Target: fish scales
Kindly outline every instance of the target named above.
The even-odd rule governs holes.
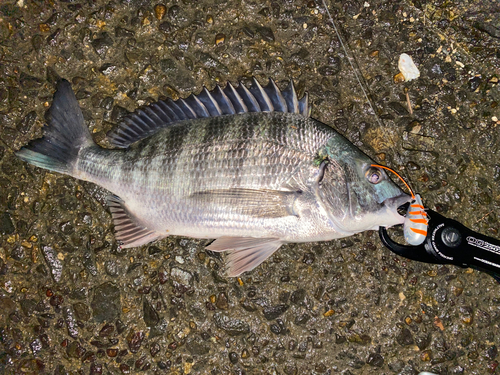
[[[196,192],[226,188],[278,189],[289,181],[301,163],[309,163],[315,158],[315,151],[328,140],[330,129],[319,123],[296,115],[273,112],[269,113],[249,113],[242,115],[193,120],[168,128],[124,151],[118,150],[111,152],[104,159],[100,150],[97,155],[82,156],[80,169],[82,178],[96,183],[108,189],[130,204],[141,206],[149,204],[149,211],[166,224],[173,220],[180,225],[193,225],[198,228],[208,227],[212,229],[245,223],[249,226],[247,215],[238,215],[240,208],[225,204],[224,199],[206,203],[219,208],[218,213],[201,206],[199,200],[182,199]],[[143,200],[136,197],[148,197]],[[145,216],[143,221],[150,221]],[[228,162],[236,159],[236,163]]]
[[[60,82],[48,115],[49,123],[43,138],[34,141],[16,153],[20,158],[38,166],[98,184],[111,192],[108,203],[114,222],[117,240],[125,247],[139,246],[170,235],[216,239],[207,249],[214,251],[227,251],[228,274],[234,276],[253,269],[286,242],[304,242],[328,240],[347,236],[363,231],[402,223],[404,218],[397,213],[397,207],[410,199],[387,176],[383,170],[372,166],[373,161],[333,129],[309,117],[307,95],[298,100],[292,82],[282,93],[271,80],[264,90],[255,79],[249,91],[241,84],[236,91],[230,84],[213,95],[203,90],[199,99],[194,96],[174,102],[170,100],[157,102],[127,117],[109,136],[109,141],[118,149],[103,149],[94,143],[84,123],[80,108],[68,81]]]

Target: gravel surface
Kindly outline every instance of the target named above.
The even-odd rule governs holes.
[[[401,1],[385,0],[329,2],[330,11],[355,60],[380,122],[367,104],[321,3],[301,0],[241,1],[187,0],[153,3],[143,0],[69,0],[63,1],[5,0],[0,3],[0,371],[6,374],[127,374],[136,372],[182,374],[414,374],[425,370],[440,374],[495,374],[500,340],[500,286],[487,274],[451,266],[428,265],[399,258],[381,246],[375,231],[332,242],[283,246],[269,261],[238,279],[223,276],[223,257],[203,250],[208,242],[176,237],[133,249],[119,250],[114,240],[110,215],[105,206],[106,191],[94,185],[36,168],[17,159],[12,152],[43,133],[44,114],[50,105],[58,77],[70,79],[95,140],[106,147],[105,135],[127,112],[163,97],[181,98],[217,83],[247,81],[254,75],[262,83],[273,77],[282,88],[293,77],[299,93],[309,92],[314,117],[331,125],[373,158],[404,173],[427,206],[482,233],[499,238],[500,173],[499,150],[500,8],[495,1],[463,0]],[[399,82],[398,59],[402,52],[412,56],[422,74],[416,81]]]

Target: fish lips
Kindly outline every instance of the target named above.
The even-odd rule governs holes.
[[[411,196],[405,193],[401,193],[403,194],[390,198],[386,199],[383,203],[387,210],[387,211],[391,213],[391,217],[394,221],[391,226],[404,223],[405,217],[399,213],[399,208],[407,203],[411,202]]]

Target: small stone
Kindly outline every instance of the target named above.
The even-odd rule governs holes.
[[[113,45],[113,41],[111,37],[110,37],[108,33],[104,32],[105,33],[102,33],[100,37],[92,41],[91,44],[97,54],[102,58],[104,58],[109,48]]]
[[[245,359],[249,357],[250,355],[248,350],[247,349],[243,349],[241,354],[241,358]]]
[[[8,212],[3,212],[0,216],[0,234],[7,235],[14,233],[15,229],[11,216]]]
[[[154,357],[160,352],[161,348],[159,344],[157,343],[153,343],[152,345],[151,343],[150,350],[151,356]]]
[[[135,332],[132,328],[127,336],[127,340],[129,348],[132,353],[136,353],[140,348],[145,337],[145,335],[143,331],[139,331]]]
[[[298,289],[292,293],[290,299],[291,303],[296,305],[303,304],[306,296],[306,293],[305,289]]]
[[[119,38],[132,38],[135,36],[135,32],[133,31],[131,31],[121,27],[117,27],[115,30],[115,36]]]
[[[101,375],[103,372],[103,365],[99,363],[91,363],[90,370],[90,375]]]
[[[394,83],[400,83],[405,81],[404,75],[401,72],[397,74],[393,77]]]
[[[472,92],[476,91],[479,87],[482,81],[481,77],[477,76],[469,80],[469,88],[471,92]]]
[[[50,26],[46,23],[41,23],[43,24],[39,24],[39,28],[41,32],[46,33],[50,32]]]
[[[173,27],[171,23],[167,21],[163,22],[159,25],[159,30],[164,33],[166,34],[171,32],[173,29]]]
[[[378,353],[370,353],[366,362],[368,364],[371,366],[380,368],[383,367],[384,363],[384,359],[382,355]]]
[[[115,323],[118,334],[120,334],[124,332],[127,327],[119,318]]]
[[[222,33],[220,33],[216,35],[215,40],[215,44],[218,45],[223,44],[225,40],[225,35]]]
[[[73,304],[73,307],[75,314],[76,319],[80,321],[87,321],[90,319],[91,315],[90,308],[85,304],[80,302],[76,302],[78,303]]]
[[[153,327],[157,325],[159,323],[160,319],[158,314],[154,308],[146,298],[144,298],[143,305],[143,318],[145,323],[147,327]]]
[[[74,341],[68,345],[66,349],[66,352],[69,357],[74,358],[78,358],[82,357],[86,350],[82,347],[78,341]]]
[[[408,114],[408,112],[406,108],[398,102],[391,102],[388,104],[389,108],[390,108],[400,116],[403,116]]]
[[[50,305],[53,306],[59,306],[63,304],[64,300],[64,298],[60,295],[52,295],[52,296],[49,301]]]
[[[410,330],[406,328],[403,328],[396,337],[396,341],[401,345],[404,346],[413,344],[414,342],[412,334]]]
[[[237,353],[233,352],[230,352],[229,355],[229,359],[231,363],[235,364],[237,363],[239,358]]]
[[[432,351],[430,350],[425,350],[420,353],[420,359],[424,362],[428,362],[432,360]]]
[[[216,300],[216,306],[220,309],[227,310],[229,306],[229,303],[227,294],[224,292],[220,292]]]
[[[118,353],[118,349],[116,348],[110,348],[106,349],[106,354],[110,357],[116,357]]]
[[[193,277],[191,273],[180,268],[174,267],[171,270],[170,275],[172,279],[184,285],[192,285],[193,279]]]
[[[105,337],[109,336],[113,333],[115,328],[113,324],[109,323],[106,323],[101,329],[99,333],[100,338],[101,337]]]
[[[236,336],[249,333],[250,331],[250,326],[245,322],[241,320],[237,319],[232,319],[224,315],[220,314],[214,314],[214,321],[216,326],[224,331],[231,336]]]
[[[258,26],[255,28],[256,32],[260,34],[262,39],[263,40],[267,42],[271,42],[275,40],[274,34],[270,27]]]
[[[19,261],[23,260],[26,256],[26,252],[23,246],[18,246],[11,251],[10,257],[15,260],[18,261]]]
[[[38,339],[36,339],[30,343],[30,347],[32,351],[35,356],[37,355],[40,350],[41,352],[42,347],[42,343],[41,343],[40,339],[36,338]]]
[[[307,265],[309,265],[313,264],[315,260],[315,256],[314,253],[310,252],[306,252],[304,255],[302,262]]]
[[[268,320],[273,320],[277,318],[287,311],[289,307],[289,305],[283,304],[273,306],[265,307],[263,310],[264,317]]]
[[[166,13],[167,9],[165,5],[161,4],[157,4],[154,8],[154,12],[156,19],[161,20],[163,19]]]
[[[56,252],[52,248],[48,246],[42,245],[41,247],[43,255],[51,272],[52,278],[53,276],[54,281],[59,282],[61,278],[62,274],[62,270],[63,266],[61,261],[59,259]]]
[[[118,317],[121,310],[120,291],[118,287],[111,282],[107,282],[96,287],[94,291],[94,297],[91,304],[93,311],[93,315],[96,322],[112,321]]]
[[[77,338],[79,335],[78,325],[74,316],[74,312],[71,306],[67,306],[63,308],[63,315],[68,331],[69,335],[73,338]]]
[[[155,246],[150,246],[148,249],[148,254],[150,255],[154,255],[160,253],[161,253],[162,250],[159,248]]]
[[[116,260],[112,259],[113,260],[109,260],[105,261],[104,265],[105,267],[105,272],[110,276],[115,277],[119,275],[120,274],[120,270],[118,264],[118,263]]]

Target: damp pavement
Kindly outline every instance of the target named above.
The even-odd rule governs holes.
[[[106,133],[130,111],[163,97],[179,98],[218,83],[248,81],[253,75],[262,83],[273,77],[282,88],[293,77],[299,93],[309,92],[314,117],[332,126],[376,160],[403,172],[428,207],[458,220],[474,230],[498,238],[500,194],[499,131],[500,11],[493,1],[338,1],[329,3],[330,11],[353,56],[380,122],[365,99],[321,4],[314,1],[171,1],[167,2],[79,0],[52,2],[9,0],[0,3],[0,372],[7,374],[131,374],[416,374],[422,370],[442,374],[498,374],[500,334],[500,287],[491,276],[469,269],[424,264],[397,257],[382,247],[374,231],[331,242],[285,245],[263,265],[239,278],[225,278],[223,257],[203,250],[208,241],[174,237],[135,249],[119,249],[114,241],[110,216],[105,205],[106,192],[96,186],[30,166],[14,157],[13,151],[39,136],[58,78],[70,79],[92,134],[101,145],[106,146]],[[410,54],[420,69],[420,79],[399,83],[397,63],[400,53]]]

